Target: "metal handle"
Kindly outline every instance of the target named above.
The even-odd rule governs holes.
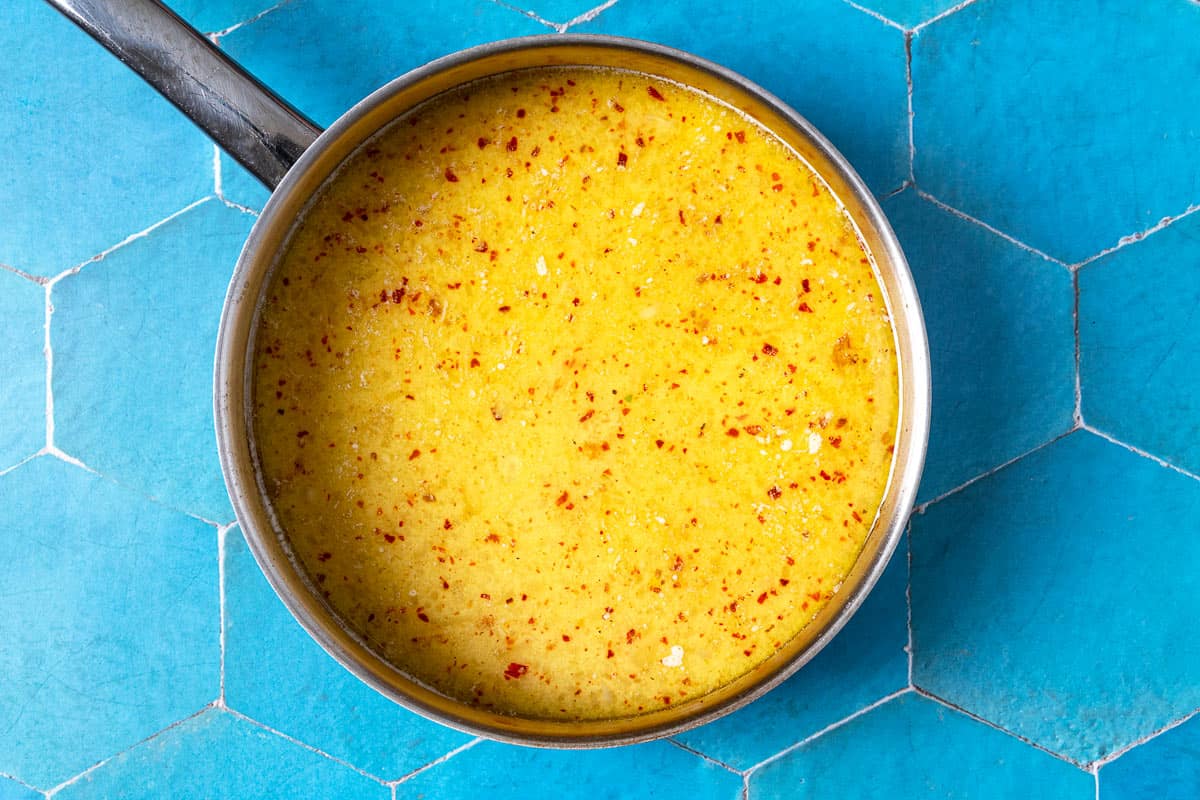
[[[273,190],[294,162],[321,132],[320,128],[271,91],[158,0],[46,0],[147,81],[216,141],[218,145]]]

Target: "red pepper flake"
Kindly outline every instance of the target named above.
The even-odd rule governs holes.
[[[683,209],[678,209],[678,217],[681,225],[685,226],[687,225],[685,215]]]
[[[657,448],[661,449],[664,445],[664,440],[660,439],[658,439],[654,441],[657,447]]]
[[[803,291],[807,293],[811,292],[810,282],[808,278],[804,278],[801,282]]]
[[[821,470],[819,473],[822,478],[827,481],[833,478],[825,470]]]
[[[737,438],[740,434],[739,430],[735,427],[731,427],[726,431],[726,435],[735,438]]]
[[[507,305],[503,305],[498,308],[498,311],[502,313],[506,313],[511,310],[511,306]]]
[[[625,109],[620,103],[614,100],[612,107],[619,113],[623,113]]]
[[[430,620],[428,616],[424,611],[423,608],[417,608],[417,617],[422,621],[428,623]]]
[[[418,449],[413,449],[409,456],[410,461],[415,459],[421,455],[421,451]]]
[[[757,598],[758,604],[764,604],[766,601],[768,596],[768,592],[762,592]]]
[[[754,436],[760,435],[763,430],[761,426],[756,424],[744,426],[743,430],[748,434]]]
[[[486,241],[481,241],[473,248],[475,252],[484,253],[488,252],[489,248]],[[458,288],[456,286],[451,288]]]
[[[452,182],[458,182],[459,180],[458,176],[453,172],[452,168],[447,167],[444,172],[444,176],[447,181]]]
[[[472,358],[469,363],[470,368],[476,368],[480,366],[480,362],[478,358]]]
[[[480,149],[484,149],[489,143],[490,145],[490,140],[485,137],[479,137],[477,141],[477,145]]]
[[[782,491],[778,487],[773,485],[769,488],[767,492],[768,496],[772,499],[777,499],[782,496]]]
[[[769,343],[764,343],[762,349],[762,353],[768,356],[774,356],[778,354],[778,349]]]
[[[581,423],[585,422],[591,418],[595,414],[594,409],[590,409],[581,416],[579,420]]]
[[[836,448],[840,448],[842,441],[841,437],[830,437],[828,441],[832,447]]]
[[[500,543],[500,538],[498,534],[494,532],[490,532],[484,540],[490,543]]]
[[[625,637],[627,644],[632,643],[635,639],[640,637],[640,633],[635,629],[629,629],[626,633]]]
[[[772,190],[776,192],[781,192],[784,188],[782,183],[777,183],[772,185]]]
[[[626,167],[628,158],[627,154],[623,152],[619,152],[617,159],[617,167]]]
[[[861,523],[863,520],[859,513],[856,511],[852,511],[851,514],[854,519],[858,522]]]
[[[510,152],[516,152],[518,148],[518,142],[517,137],[513,136],[506,144],[506,149]],[[507,176],[511,178],[511,173]]]
[[[303,438],[309,435],[309,432],[306,430],[301,430],[297,432],[297,437],[299,438]]]
[[[566,634],[563,634],[561,638],[563,642],[570,642],[571,640],[570,636]]]
[[[567,503],[569,498],[569,494],[567,491],[563,491],[561,495],[556,499],[556,506],[562,506]]]
[[[661,101],[665,100],[664,96],[652,85],[647,87],[647,91],[650,97],[656,100]]]
[[[762,272],[758,272],[752,279],[754,283],[758,284],[762,284],[768,281],[768,276]]]
[[[786,587],[790,582],[788,579],[784,578],[780,578],[779,581],[780,585]]]
[[[519,118],[524,118],[526,115],[526,111],[522,108],[518,108],[515,115]]]
[[[318,560],[322,562],[328,561],[332,557],[332,553],[328,552],[323,552],[318,555]]]
[[[453,524],[448,518],[444,519],[443,527],[446,531],[453,527]]]
[[[607,655],[606,657],[610,659],[614,657],[615,653],[612,649],[608,649],[607,651]]]
[[[528,668],[526,665],[514,662],[511,662],[504,671],[504,676],[506,680],[513,679],[518,679],[523,676],[528,672]]]
[[[397,537],[395,535],[384,533],[383,536],[386,542],[390,544],[395,542]]]
[[[808,313],[814,313],[813,309],[805,302],[801,302],[797,309],[799,312]]]

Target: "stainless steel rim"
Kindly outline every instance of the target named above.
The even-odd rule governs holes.
[[[277,595],[319,644],[363,681],[402,705],[449,726],[497,740],[526,745],[572,748],[618,745],[654,739],[700,725],[747,704],[786,679],[820,651],[856,611],[882,573],[903,534],[913,504],[924,460],[930,413],[930,366],[924,326],[916,290],[901,248],[878,203],[839,152],[799,114],[747,79],[708,61],[674,49],[635,40],[593,35],[544,35],[487,44],[442,58],[394,80],[360,102],[321,134],[284,177],[252,231],[237,266],[224,307],[216,350],[214,398],[219,454],[229,493],[250,548]],[[364,140],[408,107],[441,91],[487,74],[549,64],[610,66],[654,74],[697,87],[746,112],[790,144],[817,169],[848,208],[875,260],[891,311],[900,366],[900,413],[892,475],[876,524],[854,569],[845,581],[840,603],[829,608],[797,638],[803,638],[747,675],[697,701],[641,716],[610,721],[580,722],[517,719],[475,709],[419,686],[377,656],[320,601],[289,553],[285,538],[277,531],[260,488],[251,438],[250,368],[259,303],[281,244],[327,176]]]

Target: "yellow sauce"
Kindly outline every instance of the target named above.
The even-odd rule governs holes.
[[[380,653],[427,686],[470,703],[529,717],[588,719],[623,717],[700,697],[760,664],[800,631],[836,593],[863,546],[888,480],[898,405],[893,331],[870,260],[841,206],[812,171],[772,135],[730,108],[692,90],[634,73],[575,68],[514,73],[438,97],[390,127],[347,163],[313,206],[274,276],[257,335],[255,435],[269,500],[303,564],[332,607]]]

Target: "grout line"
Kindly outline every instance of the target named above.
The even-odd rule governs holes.
[[[1099,769],[1097,768],[1093,771],[1094,787],[1094,800],[1100,800],[1100,792]]]
[[[880,203],[896,196],[915,186],[912,181],[907,178],[900,186],[877,198]]]
[[[678,742],[674,737],[666,739],[667,743],[672,745],[709,763],[715,766],[737,775],[743,775],[741,771],[726,763],[720,760],[710,756],[679,741]]]
[[[904,40],[906,69],[905,67],[907,100],[907,126],[909,150],[909,173],[908,180],[910,184],[915,185],[915,139],[914,135],[913,72],[912,44],[914,36],[912,31],[906,31]]]
[[[63,789],[74,784],[110,762],[180,726],[208,712],[214,708],[213,704],[208,704],[196,711],[176,721],[140,740],[120,751],[93,764],[83,771],[51,788],[45,792],[46,798],[51,798]]]
[[[301,747],[309,751],[346,767],[384,786],[389,786],[389,782],[358,767],[345,760],[332,755],[303,741],[282,732],[231,708],[226,707],[223,712],[272,734]]]
[[[38,276],[7,264],[0,263],[0,270],[8,271],[20,277],[40,285],[45,285],[50,280],[43,276]]]
[[[1200,204],[1189,205],[1182,213],[1165,216],[1157,223],[1149,228],[1126,236],[1118,240],[1117,244],[1101,251],[1076,264],[1072,268],[1077,270],[1097,260],[1142,240],[1178,221],[1200,211]]]
[[[1076,767],[1084,771],[1089,771],[1088,765],[1079,762],[1065,755],[1056,752],[1022,735],[1016,733],[965,709],[930,692],[919,687],[914,687],[914,691],[919,695],[966,716],[984,725],[1019,741],[1030,747]]]
[[[943,493],[914,507],[913,514],[923,514],[931,506],[959,493],[975,483],[989,477],[1015,463],[1064,438],[1080,428],[1073,425],[1069,430],[1054,436],[1050,439],[980,474],[973,477],[962,484]]]
[[[54,309],[51,297],[52,284],[48,282],[44,285],[44,335],[43,352],[45,363],[45,437],[44,448],[49,451],[54,449],[55,416],[54,409],[53,378],[53,367],[54,361],[51,340],[51,321]]]
[[[8,467],[0,468],[0,477],[1,477],[40,457],[45,454],[44,451],[39,451],[29,456]]]
[[[741,800],[749,800],[750,795],[749,774],[743,774],[742,776]]]
[[[1169,469],[1195,480],[1200,480],[1200,474],[1195,473],[1171,463],[1162,458],[1131,444],[1118,439],[1113,436],[1086,423],[1082,423],[1079,428],[1114,444],[1124,448],[1137,455],[1155,462],[1161,466]]]
[[[41,790],[10,773],[0,771],[0,778],[14,782],[27,789],[38,793],[44,796],[47,794]]]
[[[1167,724],[1104,756],[1092,763],[1098,776],[1100,768],[1116,760],[1133,749],[1147,743],[1165,733],[1188,722],[1192,719],[1200,716],[1200,708],[1198,708]]]
[[[581,14],[564,24],[561,32],[566,32],[569,28],[579,24],[583,24],[592,21],[602,13],[617,4],[618,0],[607,0],[607,1]]]
[[[226,542],[228,533],[234,527],[232,523],[218,528],[217,533],[218,583],[219,617],[219,694],[216,704],[218,708],[227,709],[226,696],[226,663],[227,641],[226,633],[228,617],[226,607],[227,600],[226,589]]]
[[[448,760],[461,753],[476,746],[484,740],[482,737],[478,737],[426,764],[415,769],[394,781],[390,782],[394,789],[399,785],[428,770],[443,763]]]
[[[1081,354],[1080,315],[1080,283],[1078,270],[1073,270],[1071,274],[1072,279],[1073,299],[1072,317],[1073,322],[1074,360],[1074,404],[1073,419],[1075,427],[1079,428],[1084,424],[1082,412]]]
[[[933,17],[918,24],[911,29],[911,33],[917,33],[924,28],[962,10],[967,7],[974,4],[977,0],[964,0]]]
[[[124,239],[86,260],[60,273],[49,279],[48,284],[53,285],[67,277],[78,273],[84,268],[94,263],[102,261],[114,252],[139,239],[144,238],[155,230],[182,215],[213,199],[213,195],[207,195],[176,211],[146,228],[128,236]]]
[[[872,9],[860,5],[852,0],[842,0],[845,4],[872,17],[885,24],[896,29],[907,32],[904,26],[894,21],[880,13]]]
[[[219,39],[237,30],[242,27],[256,22],[269,14],[290,4],[293,0],[282,0],[274,5],[263,10],[242,21],[236,23],[224,29],[217,31],[209,32],[206,36],[215,44],[219,44]]]
[[[1045,260],[1069,270],[1073,268],[1070,265],[1043,252],[1005,233],[983,221],[947,204],[930,194],[918,188],[917,191],[919,196],[937,206],[943,210],[963,220],[977,225],[1024,250],[1040,257]]]
[[[223,186],[223,179],[221,167],[220,148],[214,144],[213,147],[213,157],[212,161],[214,193],[218,199],[224,201]]]
[[[50,445],[39,452],[39,455],[48,455],[63,461],[71,465],[82,469],[92,474],[107,480],[112,480],[84,462],[77,458],[66,453],[54,445]],[[113,480],[117,485],[123,485]]]
[[[239,211],[256,219],[260,216],[260,212],[252,208],[224,198],[218,198],[221,203],[227,207]]]
[[[907,684],[910,689],[914,686],[914,665],[915,657],[914,638],[912,620],[912,554],[913,550],[911,541],[912,533],[911,516],[906,525],[905,541],[907,549],[907,567],[905,592],[906,606],[907,642],[906,648],[907,660]]]
[[[517,7],[501,0],[491,0],[492,3],[504,9],[512,11],[550,28],[556,33],[561,33],[565,32],[567,23],[554,23],[539,16],[534,12],[530,10]]]
[[[909,686],[889,694],[812,734],[748,768],[745,772],[747,779],[754,773],[830,732],[835,730],[872,711],[880,706],[912,691]]]

